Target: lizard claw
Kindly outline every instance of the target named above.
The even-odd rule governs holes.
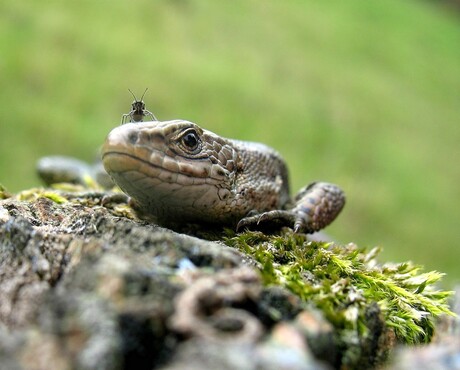
[[[272,233],[278,230],[284,226],[293,228],[295,220],[295,216],[291,211],[277,210],[273,210],[256,215],[244,218],[239,221],[237,225],[236,230],[238,231],[244,228],[251,230],[258,230],[267,232]]]
[[[130,199],[126,194],[122,193],[113,193],[105,195],[104,195],[101,201],[101,206],[106,206],[110,203],[128,203]]]
[[[257,225],[260,225],[258,224],[263,223],[269,220],[273,217],[271,214],[271,212],[266,212],[264,213],[263,213],[258,216]]]

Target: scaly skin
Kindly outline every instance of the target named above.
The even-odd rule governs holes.
[[[321,229],[333,221],[343,207],[345,200],[343,192],[335,185],[324,183],[314,183],[301,190],[292,205],[289,196],[288,172],[284,161],[276,151],[262,144],[225,139],[190,122],[181,120],[129,123],[118,127],[110,132],[102,149],[102,158],[105,169],[124,192],[130,196],[141,212],[154,217],[158,223],[168,226],[184,223],[211,224],[241,228],[260,228],[269,229],[287,226],[298,232],[312,233]]]

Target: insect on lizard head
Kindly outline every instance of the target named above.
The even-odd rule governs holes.
[[[134,111],[141,110],[145,110],[145,103],[143,102],[143,98],[148,89],[147,87],[139,100],[138,101],[134,93],[129,89],[128,90],[132,95],[134,99],[133,103],[132,104],[132,108]]]

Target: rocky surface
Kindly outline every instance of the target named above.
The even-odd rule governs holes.
[[[103,206],[103,193],[63,194],[32,192],[23,196],[0,200],[0,361],[2,369],[297,369],[346,368],[343,354],[350,348],[342,348],[332,324],[323,318],[322,313],[284,288],[263,286],[255,260],[220,242],[207,241],[174,232],[137,220],[126,206]],[[351,367],[371,368],[382,363],[391,344],[384,335],[378,308],[370,305],[369,313],[369,327],[373,334]]]

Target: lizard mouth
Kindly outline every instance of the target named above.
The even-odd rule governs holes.
[[[106,151],[102,154],[102,158],[103,164],[106,170],[109,174],[114,173],[121,173],[125,172],[134,171],[136,168],[139,169],[143,166],[146,166],[146,168],[151,168],[154,170],[167,170],[162,167],[148,161],[144,159],[134,155],[128,152],[113,150],[115,151]]]

